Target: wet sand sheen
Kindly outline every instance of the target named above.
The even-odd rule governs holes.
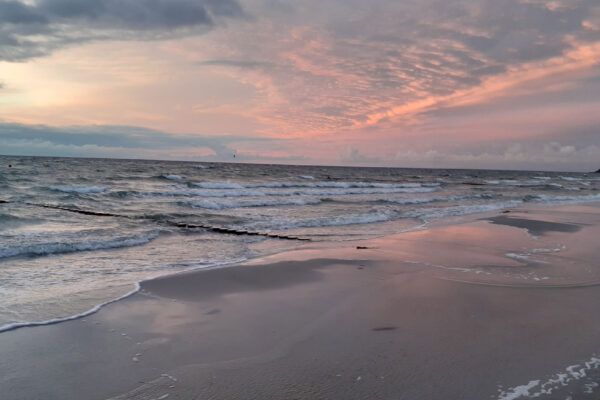
[[[600,382],[598,364],[592,359],[600,344],[599,286],[571,287],[600,280],[597,239],[600,235],[600,209],[592,206],[513,210],[506,219],[489,214],[488,220],[458,220],[451,224],[370,241],[358,251],[355,246],[333,248],[322,246],[275,256],[236,267],[181,274],[143,283],[141,292],[84,319],[51,326],[21,329],[0,335],[0,397],[4,399],[107,399],[188,399],[192,398],[231,399],[524,399],[537,394],[542,399],[595,398],[594,384]],[[579,229],[554,229],[564,223]],[[563,381],[552,381],[561,373],[567,374]],[[583,370],[585,377],[570,373]]]

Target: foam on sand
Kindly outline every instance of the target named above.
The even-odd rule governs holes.
[[[514,400],[526,398],[536,398],[551,394],[561,387],[564,387],[571,383],[587,378],[590,371],[597,370],[600,366],[600,359],[594,356],[582,363],[573,365],[566,367],[564,371],[557,373],[550,378],[544,381],[539,379],[530,381],[528,384],[518,386],[504,390],[501,390],[497,400]],[[584,390],[590,391],[599,385],[593,381],[588,383],[584,386]]]
[[[105,306],[129,297],[140,291],[142,283],[170,275],[176,275],[179,273],[202,269],[206,269],[238,264],[248,260],[245,258],[224,262],[198,265],[183,271],[166,273],[138,281],[133,283],[134,288],[128,292],[116,298],[100,303],[85,311],[80,313],[60,318],[56,318],[40,321],[15,322],[0,326],[0,333],[13,330],[24,327],[28,327],[48,325],[74,320],[88,316],[95,313]]]
[[[90,315],[98,311],[104,306],[118,301],[126,298],[136,293],[140,290],[140,283],[134,283],[134,289],[120,297],[113,299],[97,305],[86,311],[81,313],[62,318],[57,318],[43,321],[33,322],[18,322],[0,326],[0,333],[3,332],[25,327],[48,325],[54,324],[58,323],[78,319]]]

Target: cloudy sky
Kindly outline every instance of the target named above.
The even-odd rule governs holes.
[[[225,161],[237,161],[313,164],[568,170],[581,171],[600,169],[600,0],[300,0],[0,0],[0,154],[49,155]]]

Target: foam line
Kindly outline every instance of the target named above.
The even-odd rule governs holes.
[[[58,323],[82,318],[97,312],[103,307],[107,305],[126,298],[136,293],[140,290],[140,282],[136,282],[134,290],[131,291],[122,296],[97,305],[86,311],[82,313],[62,318],[57,318],[44,321],[34,322],[18,322],[0,326],[0,333],[9,331],[24,327],[28,327],[48,325],[56,324]]]
[[[129,297],[140,291],[141,285],[145,282],[151,281],[156,279],[181,273],[188,272],[200,269],[207,269],[220,267],[224,267],[230,265],[235,265],[248,260],[246,259],[240,259],[220,264],[218,263],[208,265],[204,265],[182,271],[173,272],[160,275],[150,278],[141,280],[134,283],[134,289],[127,293],[119,297],[99,304],[84,312],[66,317],[34,322],[17,322],[0,326],[0,333],[15,330],[20,328],[50,325],[57,324],[63,322],[74,320],[88,316],[97,312],[103,307]]]

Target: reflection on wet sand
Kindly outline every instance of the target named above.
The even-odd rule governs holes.
[[[73,387],[85,388],[88,399],[179,399],[202,398],[227,399],[335,398],[352,399],[494,399],[498,400],[549,399],[596,399],[600,382],[600,361],[595,357],[600,341],[599,287],[593,285],[600,280],[597,240],[600,235],[600,213],[592,206],[563,209],[521,209],[512,211],[510,221],[542,221],[552,226],[573,225],[579,229],[548,229],[536,237],[520,226],[484,220],[467,221],[369,241],[359,251],[355,244],[333,248],[321,245],[259,260],[237,267],[189,273],[144,282],[139,293],[82,320],[44,327],[8,332],[0,336],[0,367],[10,366],[11,374],[0,376],[0,388],[14,387],[14,393],[3,393],[3,399],[30,398],[78,399]]]

